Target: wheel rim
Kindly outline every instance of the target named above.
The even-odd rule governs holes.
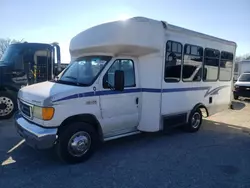
[[[0,116],[6,116],[10,114],[12,113],[10,112],[12,112],[14,108],[14,104],[12,100],[10,98],[3,96],[5,97],[0,97]]]
[[[192,119],[191,124],[194,129],[198,128],[200,124],[201,120],[201,115],[199,114],[201,113],[195,112],[192,117]]]
[[[86,132],[85,131],[81,131],[76,133],[70,138],[70,139],[68,143],[68,150],[70,154],[76,157],[80,157],[84,155],[89,149],[91,145],[91,139],[90,135]]]

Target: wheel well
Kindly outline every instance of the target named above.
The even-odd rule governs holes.
[[[90,114],[78,114],[80,115],[76,115],[69,117],[63,121],[59,128],[59,132],[64,128],[70,123],[75,122],[84,122],[89,124],[92,125],[98,134],[100,141],[103,141],[103,134],[101,126],[99,122],[95,116],[96,115]]]
[[[200,103],[199,103],[195,105],[193,109],[194,110],[198,109],[196,108],[200,109],[203,117],[208,117],[209,115],[208,110],[204,104]]]
[[[17,98],[17,96],[18,90],[12,87],[10,87],[0,86],[0,91],[3,92],[7,92],[13,96],[13,97]]]
[[[7,90],[3,87],[0,87],[0,91],[5,91]]]

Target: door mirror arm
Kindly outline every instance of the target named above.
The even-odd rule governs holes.
[[[106,83],[109,89],[111,90],[115,90],[115,89],[108,81],[107,79],[106,82]]]

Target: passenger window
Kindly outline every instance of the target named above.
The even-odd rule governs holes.
[[[233,60],[233,54],[228,52],[221,52],[220,67],[219,76],[219,80],[222,81],[230,81],[232,76]]]
[[[217,81],[218,77],[219,67],[219,60],[220,54],[219,50],[211,49],[206,48],[205,51],[204,68],[208,69],[207,70],[206,76],[204,73],[203,76],[203,80],[206,81]]]
[[[203,49],[202,47],[186,44],[185,43],[184,50],[184,58],[182,74],[182,80],[186,82],[199,81],[201,81],[202,71],[203,53]]]
[[[182,56],[182,44],[178,42],[170,41],[168,41],[166,45],[166,52],[165,65],[165,69],[164,78],[165,82],[178,82],[180,81]]]
[[[105,75],[103,79],[103,87],[105,88],[109,88],[108,85],[114,86],[114,78],[115,72],[116,70],[120,70],[124,71],[124,77],[125,87],[134,87],[136,86],[135,77],[134,62],[131,60],[123,59],[119,59],[118,61],[117,59],[109,69]]]

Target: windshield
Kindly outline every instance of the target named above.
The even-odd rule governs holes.
[[[13,63],[14,61],[17,57],[18,56],[20,55],[22,48],[20,48],[15,45],[10,45],[5,52],[2,57],[0,61],[0,63],[8,64],[9,63]]]
[[[59,77],[56,82],[68,84],[81,85],[88,86],[92,84],[98,76],[107,63],[111,60],[112,56],[87,56],[78,59],[70,63],[70,65],[63,72]]]
[[[250,82],[250,74],[242,74],[239,79],[239,81],[244,82]]]

